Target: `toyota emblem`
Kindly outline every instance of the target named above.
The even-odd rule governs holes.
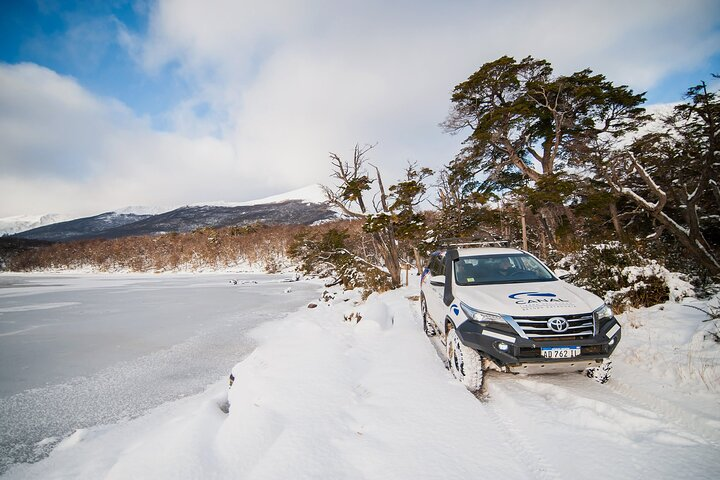
[[[558,333],[562,333],[566,331],[569,327],[568,321],[562,317],[552,317],[547,322],[548,327],[554,332]]]

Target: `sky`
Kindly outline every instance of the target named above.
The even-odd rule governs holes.
[[[486,62],[508,55],[519,59],[528,55],[549,60],[559,75],[589,68],[612,81],[646,94],[649,104],[679,102],[687,88],[720,72],[720,3],[715,0],[594,1],[576,0],[363,0],[283,0],[259,2],[240,0],[5,0],[0,17],[0,216],[58,213],[83,216],[135,205],[174,206],[209,201],[247,201],[318,183],[332,184],[329,151],[349,158],[355,145],[376,144],[368,158],[381,169],[386,185],[400,178],[409,161],[438,170],[457,155],[462,137],[449,135],[439,126],[449,112],[451,90]]]

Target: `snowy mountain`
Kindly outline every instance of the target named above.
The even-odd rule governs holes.
[[[0,218],[0,235],[10,235],[47,225],[68,220],[70,216],[59,214],[46,214],[44,215],[22,215]]]
[[[274,203],[280,203],[292,200],[296,200],[310,204],[324,204],[327,200],[324,192],[319,184],[314,184],[305,187],[280,194],[256,200],[244,202],[224,202],[198,203],[190,206],[219,206],[230,207],[249,206]]]
[[[178,207],[169,207],[147,206],[129,206],[117,210],[113,210],[113,212],[121,214],[148,215],[155,215],[168,212]]]
[[[21,232],[15,236],[20,238],[36,240],[57,241],[64,241],[102,237],[103,232],[110,230],[145,219],[152,215],[146,215],[126,214],[114,212],[107,212],[98,215],[61,222],[48,225]]]
[[[259,222],[269,224],[310,224],[334,218],[338,215],[324,201],[324,195],[318,184],[282,194],[247,202],[223,202],[201,203],[180,207],[173,210],[159,209],[162,213],[136,213],[153,211],[145,207],[129,207],[120,211],[104,213],[90,217],[86,217],[36,228],[17,234],[20,238],[51,241],[64,241],[97,238],[118,238],[128,236],[153,235],[171,232],[187,232],[204,227],[218,228],[236,225],[244,225]]]

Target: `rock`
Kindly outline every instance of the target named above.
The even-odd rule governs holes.
[[[344,315],[344,318],[346,322],[350,322],[355,324],[359,323],[362,319],[362,317],[360,313],[356,311],[351,312]]]

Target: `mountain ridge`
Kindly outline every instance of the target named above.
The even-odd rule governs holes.
[[[175,232],[182,233],[205,227],[220,228],[230,226],[240,226],[255,223],[278,224],[303,224],[307,225],[336,218],[338,214],[317,194],[322,189],[317,185],[307,187],[251,202],[227,202],[201,203],[183,206],[157,214],[144,214],[109,212],[47,225],[17,233],[13,236],[18,238],[59,242],[100,238],[110,239],[129,236],[152,235]],[[287,198],[291,196],[302,198]]]

